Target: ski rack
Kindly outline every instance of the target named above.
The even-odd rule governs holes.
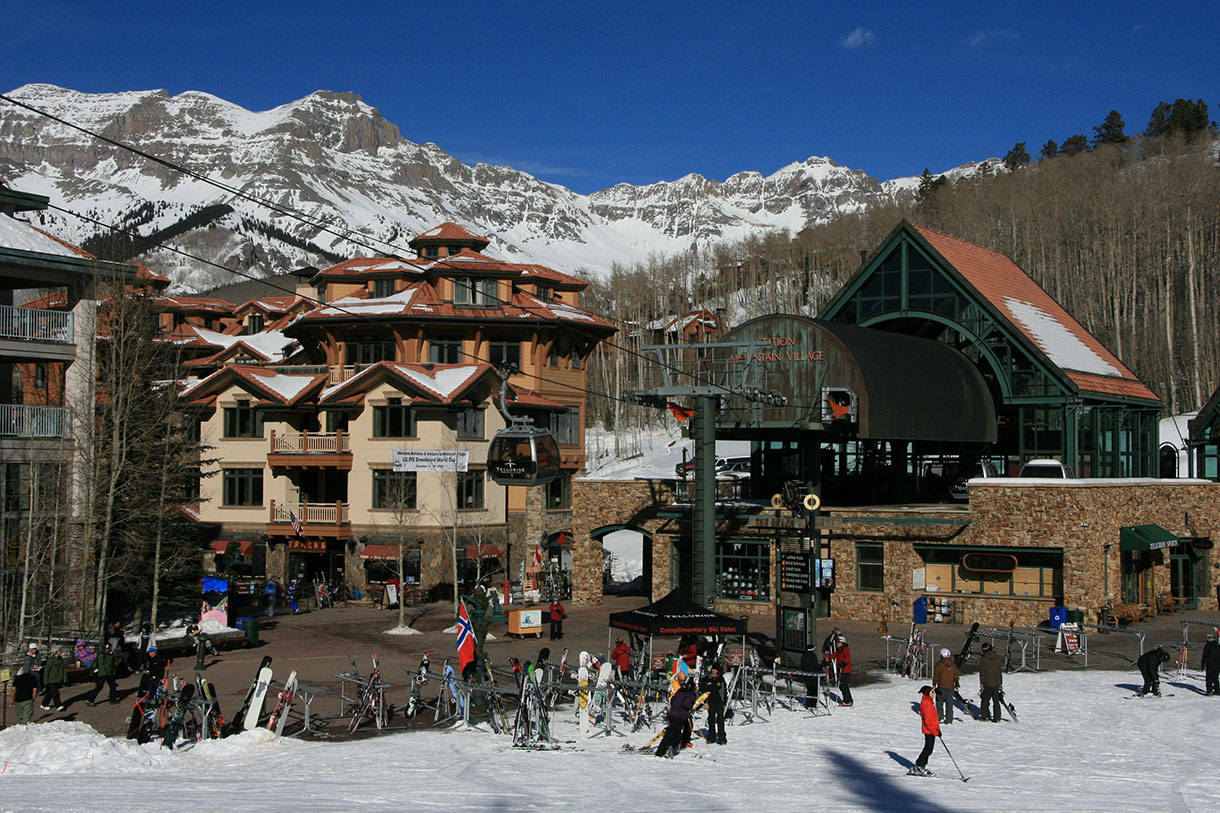
[[[1020,664],[1010,670],[1010,674],[1024,671],[1041,671],[1040,662],[1042,637],[1035,627],[1022,627],[1023,630],[1027,629],[1031,632],[1019,631],[1012,627],[1006,628],[997,628],[993,627],[978,632],[978,637],[1004,641],[1006,645],[1010,639],[1019,648],[1020,658]],[[1030,644],[1033,645],[1035,664],[1030,666],[1028,659]]]
[[[891,672],[897,671],[895,667],[906,660],[911,643],[910,637],[898,637],[887,634],[880,636],[886,643],[886,671]],[[934,660],[933,655],[942,645],[923,639],[922,644],[924,650],[920,660],[920,674],[905,675],[914,679],[930,679]]]
[[[1199,619],[1185,619],[1181,622],[1182,626],[1182,643],[1189,645],[1189,626],[1193,625],[1209,627],[1214,631],[1220,628],[1220,622],[1211,621],[1207,621]],[[1142,647],[1141,645],[1141,655],[1142,653]]]
[[[377,728],[382,729],[386,727],[388,716],[384,698],[385,690],[393,686],[380,680],[370,685],[367,678],[358,676],[351,673],[337,673],[333,675],[340,680],[340,707],[337,719],[352,719],[358,715],[362,716],[367,715],[365,689],[372,689],[375,699],[372,717]],[[349,697],[345,691],[349,683],[360,688],[356,697]],[[346,703],[351,703],[351,707],[347,708]]]
[[[1146,633],[1142,631],[1128,628],[1123,628],[1106,625],[1101,625],[1089,623],[1080,623],[1079,625],[1082,630],[1086,628],[1092,628],[1103,634],[1116,633],[1121,633],[1130,634],[1136,636],[1138,643],[1139,655],[1144,654],[1144,646],[1146,637]]]

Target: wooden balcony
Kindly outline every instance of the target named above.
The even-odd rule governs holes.
[[[330,469],[350,471],[352,467],[352,456],[348,437],[341,431],[333,433],[278,433],[272,429],[267,460],[273,469]]]
[[[345,539],[351,538],[351,528],[348,504],[343,502],[325,503],[304,503],[298,504],[278,503],[272,499],[270,506],[270,516],[266,532],[269,537],[280,539],[312,538]],[[293,526],[294,515],[303,529],[299,535]]]

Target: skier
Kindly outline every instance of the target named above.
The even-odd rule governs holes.
[[[656,751],[657,758],[667,756],[671,750],[676,753],[689,725],[689,719],[695,700],[695,695],[692,683],[683,672],[678,672],[680,685],[671,699],[667,715],[667,725]]]
[[[62,656],[64,650],[58,646],[48,659],[44,667],[44,686],[41,706],[42,710],[47,711],[53,709],[63,712],[64,708],[60,694],[60,688],[66,682],[67,666]]]
[[[816,648],[811,644],[802,655],[800,663],[800,669],[807,673],[804,680],[806,690],[805,701],[806,707],[810,709],[816,708],[818,701],[818,675],[824,666],[819,660]]]
[[[824,640],[822,646],[822,654],[824,659],[830,655],[836,649],[837,641],[841,634],[839,626],[834,626],[831,632]]]
[[[1137,696],[1142,697],[1150,692],[1157,696],[1161,696],[1159,676],[1159,671],[1162,665],[1170,660],[1170,655],[1159,646],[1142,655],[1136,662],[1144,681],[1142,688],[1137,692]]]
[[[97,698],[103,685],[109,685],[109,702],[118,702],[118,693],[115,675],[116,671],[115,656],[109,643],[107,643],[95,659],[93,669],[96,679],[95,687],[85,701],[90,706],[97,706]]]
[[[708,723],[706,737],[707,742],[725,746],[727,741],[724,725],[726,685],[718,663],[712,662],[708,675],[704,677],[699,686],[699,693],[709,693],[706,702],[708,713]]]
[[[274,617],[277,597],[279,586],[275,576],[271,576],[267,580],[265,584],[264,590],[266,602],[266,608],[265,613],[268,618]]]
[[[566,614],[562,604],[557,597],[549,606],[550,634],[550,640],[560,640],[563,636],[563,620]]]
[[[933,686],[924,686],[920,689],[921,697],[919,711],[921,722],[921,729],[924,736],[924,746],[916,761],[915,765],[909,773],[932,777],[933,773],[927,770],[927,762],[934,748],[936,739],[941,733],[936,707],[932,699]]]
[[[211,641],[209,636],[202,631],[199,623],[193,623],[187,630],[188,637],[192,639],[194,643],[196,654],[196,670],[206,670],[205,658],[208,653],[215,655],[219,654]]]
[[[1000,656],[994,649],[992,643],[983,643],[982,648],[982,654],[979,674],[981,699],[980,704],[981,719],[985,721],[1001,722],[1001,706],[1000,695],[1002,691],[1003,664]]]
[[[850,688],[851,664],[851,652],[845,637],[839,633],[837,637],[837,648],[828,654],[828,658],[838,663],[838,687],[840,691],[841,698],[839,706],[844,707],[853,707],[853,699]]]
[[[631,669],[631,650],[621,637],[616,639],[616,645],[611,653],[611,657],[618,669],[623,679],[630,679]]]
[[[1206,642],[1202,652],[1201,670],[1205,671],[1205,695],[1211,696],[1220,694],[1220,644],[1215,633],[1209,633],[1206,637]]]
[[[952,657],[950,650],[943,647],[940,651],[940,658],[933,667],[933,682],[936,698],[935,703],[942,723],[949,724],[953,723],[954,701],[954,693],[960,688],[960,672]]]

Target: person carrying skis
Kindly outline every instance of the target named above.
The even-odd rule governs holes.
[[[616,645],[611,654],[611,658],[618,669],[623,679],[630,679],[631,669],[631,650],[621,637],[616,640]]]
[[[980,686],[980,709],[981,719],[985,721],[1001,722],[1001,704],[1000,695],[1002,691],[1003,664],[1000,656],[994,649],[992,643],[983,643],[979,674]]]
[[[1206,637],[1206,642],[1203,649],[1200,669],[1205,672],[1205,696],[1220,695],[1220,644],[1215,633],[1209,633]]]
[[[921,722],[921,730],[924,736],[924,746],[910,772],[918,775],[929,776],[933,775],[926,767],[935,745],[936,739],[941,733],[938,714],[932,698],[933,686],[924,686],[920,689],[921,697],[919,711]]]
[[[1150,692],[1157,696],[1161,696],[1159,676],[1159,671],[1162,665],[1170,660],[1170,654],[1158,646],[1142,655],[1136,662],[1144,682],[1142,688],[1137,692],[1137,696],[1142,697]]]
[[[676,753],[679,749],[690,721],[690,716],[696,699],[692,681],[688,679],[686,673],[680,671],[676,679],[680,681],[679,689],[672,695],[667,713],[667,723],[664,733],[656,751],[657,758],[667,756],[671,750]]]
[[[840,633],[837,637],[836,649],[828,654],[828,658],[838,664],[838,686],[841,697],[839,707],[852,707],[854,703],[850,688],[851,666],[851,652],[845,637]]]
[[[942,723],[949,724],[953,723],[954,703],[954,695],[960,686],[960,672],[948,649],[943,647],[940,651],[940,659],[935,663],[933,671],[933,684],[935,688],[935,703]]]
[[[706,705],[708,710],[708,721],[706,739],[708,743],[714,743],[720,745],[725,745],[727,741],[724,727],[726,694],[726,687],[719,663],[713,662],[710,667],[709,672],[702,680],[699,685],[699,693],[707,693]]]
[[[563,623],[566,613],[562,604],[557,598],[551,602],[548,609],[550,624],[550,640],[560,640],[563,636]]]
[[[63,648],[58,646],[47,660],[43,670],[44,678],[44,684],[41,707],[43,711],[53,709],[63,712],[64,708],[60,694],[60,688],[66,682],[67,674],[67,666],[62,656]]]

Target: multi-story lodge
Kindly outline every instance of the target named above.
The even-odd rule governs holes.
[[[190,362],[203,377],[187,386],[183,398],[198,412],[203,440],[220,471],[201,480],[200,521],[218,527],[216,550],[242,555],[256,573],[288,578],[338,577],[356,589],[389,576],[403,547],[407,579],[425,588],[484,577],[502,578],[549,538],[571,529],[571,478],[584,466],[585,360],[597,343],[615,332],[613,325],[579,308],[584,281],[542,266],[504,262],[483,253],[490,241],[447,222],[410,241],[419,258],[359,257],[316,272],[299,273],[295,297],[262,298],[236,307],[222,334],[188,320],[174,326],[217,349]],[[487,477],[488,441],[507,424],[498,404],[501,368],[514,369],[507,381],[507,410],[551,431],[559,443],[561,476],[543,487],[498,486]]]

